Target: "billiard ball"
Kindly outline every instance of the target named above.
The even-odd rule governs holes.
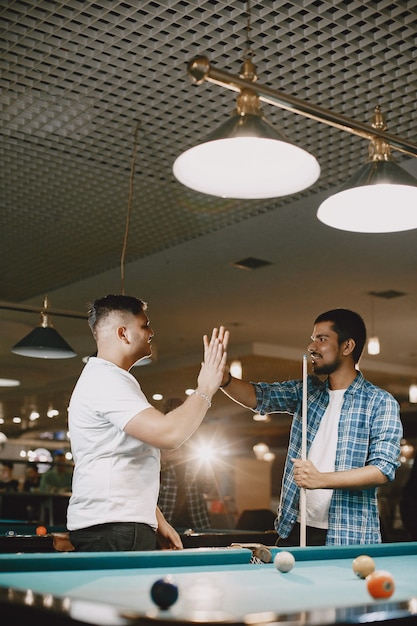
[[[375,571],[375,563],[372,558],[367,555],[360,555],[353,560],[352,567],[353,571],[359,578],[364,579],[370,574]]]
[[[366,579],[368,591],[372,597],[376,599],[389,598],[393,593],[395,589],[395,583],[393,578],[391,574],[386,571],[380,570],[372,573],[368,575]]]
[[[287,573],[287,572],[291,571],[294,565],[295,561],[293,554],[287,551],[281,551],[276,554],[274,558],[274,565],[277,570],[283,573]]]
[[[154,582],[151,588],[150,594],[153,601],[157,606],[163,610],[166,610],[176,602],[178,598],[178,587],[169,576],[164,578],[159,579]]]
[[[38,526],[35,531],[37,536],[44,536],[47,534],[47,530],[45,526]]]

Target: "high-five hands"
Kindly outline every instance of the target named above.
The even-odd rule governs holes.
[[[206,334],[203,338],[204,352],[204,359],[201,365],[201,369],[198,378],[198,389],[211,396],[217,391],[222,381],[226,367],[227,355],[227,348],[229,337],[229,331],[226,331],[224,327],[220,326],[219,328],[213,328],[210,340]]]

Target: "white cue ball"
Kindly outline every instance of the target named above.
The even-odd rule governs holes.
[[[287,573],[287,572],[291,571],[295,563],[295,559],[292,553],[285,551],[281,551],[276,554],[274,558],[274,565],[277,570],[283,573]]]

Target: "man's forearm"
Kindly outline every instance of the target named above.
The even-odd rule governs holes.
[[[232,377],[229,372],[226,379],[222,384],[220,388],[224,394],[231,398],[234,401],[248,408],[252,409],[256,409],[257,401],[254,387],[251,383]]]
[[[387,479],[383,473],[375,466],[370,465],[362,468],[325,473],[321,474],[321,478],[324,482],[325,488],[361,490],[376,487],[387,482]]]

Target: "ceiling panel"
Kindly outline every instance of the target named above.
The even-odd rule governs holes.
[[[194,85],[186,73],[187,62],[197,55],[206,55],[217,67],[237,75],[250,43],[258,73],[258,82],[369,125],[376,104],[383,108],[390,132],[415,142],[417,70],[417,7],[413,1],[363,3],[355,0],[291,2],[155,1],[12,1],[1,2],[1,125],[0,166],[1,196],[0,301],[40,304],[47,292],[55,306],[84,312],[89,299],[121,289],[120,269],[131,182],[133,193],[126,256],[127,290],[148,301],[157,336],[160,369],[190,354],[198,361],[201,333],[221,321],[231,326],[233,345],[256,342],[304,350],[314,317],[327,307],[342,306],[358,309],[380,334],[384,352],[371,363],[373,368],[392,377],[401,376],[403,390],[417,372],[416,306],[417,252],[415,232],[378,235],[343,233],[319,224],[314,216],[321,200],[348,178],[367,157],[366,140],[266,104],[262,108],[269,121],[292,140],[315,154],[321,165],[321,178],[312,188],[294,196],[261,201],[220,199],[186,189],[172,177],[172,164],[181,151],[197,143],[234,112],[235,94],[213,84]],[[0,391],[0,398],[27,405],[29,398],[58,393],[64,405],[81,366],[79,359],[57,365],[10,356],[10,347],[37,322],[36,316],[1,311],[0,375],[22,377],[20,391]],[[82,356],[93,348],[90,335],[83,322],[55,318],[55,324]],[[377,299],[372,320],[369,291],[398,290],[406,295],[393,300]],[[253,271],[237,269],[231,264],[247,257],[261,258],[270,264]],[[415,174],[417,161],[395,152],[398,162]],[[268,376],[280,372],[277,365]]]

